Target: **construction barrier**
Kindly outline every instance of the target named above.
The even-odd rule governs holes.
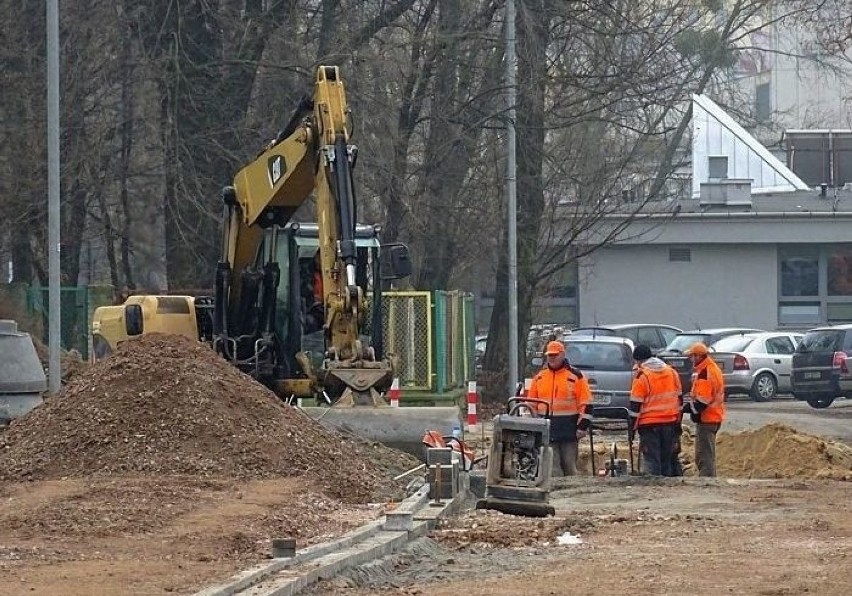
[[[389,392],[390,406],[395,407],[399,407],[400,388],[399,383],[399,378],[394,378],[391,386]]]
[[[475,381],[470,381],[468,384],[467,401],[467,421],[468,431],[470,432],[474,431],[478,423],[477,410],[477,400],[478,402],[477,390]]]

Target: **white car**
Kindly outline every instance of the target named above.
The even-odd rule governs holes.
[[[772,399],[779,393],[789,393],[791,389],[791,378],[792,356],[803,334],[779,332],[763,332],[729,336],[721,339],[710,346],[711,356],[720,367],[724,375],[726,394],[749,394],[754,401],[762,402]]]

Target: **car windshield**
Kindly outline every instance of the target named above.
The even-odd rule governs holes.
[[[604,371],[631,371],[633,365],[631,352],[627,344],[597,342],[569,341],[566,347],[566,356],[570,365],[583,369],[590,369]]]
[[[824,330],[820,331],[815,331],[805,334],[797,348],[797,352],[801,353],[812,352],[831,352],[840,351],[843,339],[844,331],[840,330]]]
[[[711,336],[708,334],[678,334],[666,348],[666,351],[683,352],[696,343],[706,343]]]
[[[740,352],[745,350],[755,339],[755,337],[736,335],[721,339],[713,344],[712,347],[716,352]]]

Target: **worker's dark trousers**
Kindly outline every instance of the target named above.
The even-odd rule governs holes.
[[[683,476],[683,467],[680,460],[682,427],[682,425],[678,425],[675,430],[675,439],[674,443],[671,463],[672,469],[672,476]]]
[[[562,476],[572,476],[577,475],[578,441],[551,442],[553,454],[553,471],[555,472],[558,463],[562,471]]]
[[[658,476],[676,476],[676,471],[673,462],[673,455],[678,437],[679,424],[675,423],[669,424],[659,424],[639,427],[640,446],[642,457],[642,471],[647,474]]]
[[[696,423],[695,457],[696,465],[698,469],[698,475],[702,477],[716,477],[716,435],[720,427],[719,423]]]

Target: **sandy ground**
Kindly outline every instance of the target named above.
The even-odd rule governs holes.
[[[409,552],[317,586],[311,593],[365,596],[369,594],[421,594],[454,596],[588,594],[665,594],[846,595],[852,582],[852,520],[847,507],[852,489],[848,483],[830,481],[762,480],[722,480],[707,482],[697,479],[652,483],[609,479],[590,484],[584,479],[554,493],[557,518],[534,522],[488,512],[473,512],[432,535],[430,542],[412,545]],[[567,532],[579,537],[581,544],[561,546],[556,543]]]
[[[0,591],[4,596],[34,594],[71,596],[190,593],[265,559],[270,550],[269,536],[294,536],[300,548],[309,544],[326,541],[383,514],[383,505],[343,505],[306,486],[303,479],[274,479],[238,482],[228,479],[199,479],[191,477],[127,477],[110,479],[41,481],[0,486]]]
[[[827,410],[815,410],[803,403],[784,398],[767,403],[732,400],[726,437],[720,437],[720,469],[730,477],[715,479],[686,478],[678,479],[608,478],[555,478],[552,499],[558,514],[543,521],[474,510],[412,545],[405,552],[365,566],[315,587],[310,594],[470,596],[500,595],[621,594],[632,593],[665,594],[846,595],[852,585],[852,482],[852,423],[852,400],[840,400]],[[558,537],[579,536],[580,544],[558,545]]]

